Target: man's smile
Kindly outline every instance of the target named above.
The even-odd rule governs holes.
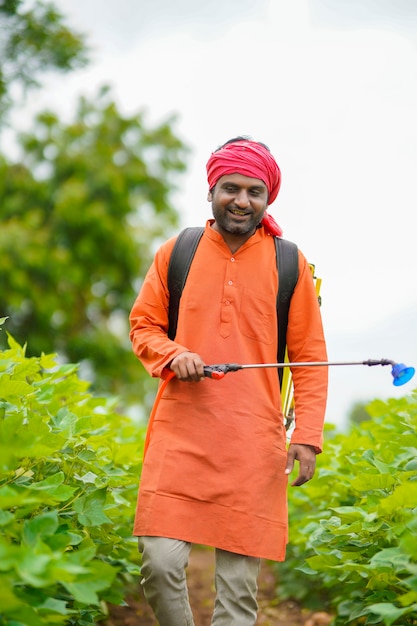
[[[249,214],[249,212],[243,210],[237,209],[228,209],[231,214],[238,216],[245,216]]]

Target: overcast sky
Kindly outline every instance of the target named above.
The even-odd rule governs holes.
[[[145,110],[149,124],[159,123],[173,113],[179,115],[174,130],[192,149],[187,174],[179,179],[180,191],[174,198],[185,225],[201,224],[212,215],[206,196],[205,164],[212,150],[229,138],[244,133],[268,144],[282,169],[281,192],[270,210],[284,230],[284,236],[298,243],[322,279],[323,314],[330,360],[359,360],[384,357],[417,365],[417,279],[416,264],[417,150],[417,0],[121,0],[55,0],[75,28],[87,33],[94,61],[88,69],[68,77],[55,77],[33,103],[71,112],[78,94],[93,94],[98,84],[112,84],[119,107],[127,113]],[[328,421],[339,422],[355,400],[402,395],[417,386],[415,382],[396,390],[386,368],[349,368],[331,369]]]

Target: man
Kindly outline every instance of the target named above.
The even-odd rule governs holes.
[[[175,238],[165,243],[158,251],[131,312],[131,339],[135,353],[152,376],[161,377],[168,369],[175,373],[162,396],[156,412],[141,479],[134,531],[139,538],[144,592],[161,626],[193,626],[185,575],[191,544],[203,544],[216,548],[216,599],[212,624],[216,626],[254,626],[257,614],[257,580],[260,558],[284,561],[287,538],[287,480],[297,459],[300,471],[292,484],[298,487],[313,477],[317,453],[321,451],[327,387],[327,367],[293,368],[296,426],[287,452],[277,370],[265,368],[244,369],[217,382],[204,377],[203,365],[218,363],[275,363],[277,350],[276,296],[278,279],[273,234],[281,234],[280,228],[266,210],[278,194],[281,178],[277,163],[266,146],[242,137],[231,140],[213,153],[207,163],[208,201],[212,203],[213,220],[208,221],[192,263],[180,302],[177,331],[174,341],[168,339],[168,307],[167,270]],[[299,251],[299,278],[290,303],[287,340],[290,361],[327,361],[320,313],[309,265]]]

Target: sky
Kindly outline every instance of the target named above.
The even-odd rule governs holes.
[[[227,139],[243,133],[268,144],[283,173],[280,193],[270,210],[290,240],[295,241],[322,278],[322,312],[330,361],[345,362],[384,358],[417,366],[417,277],[415,216],[417,199],[417,0],[175,0],[54,0],[73,28],[86,33],[92,52],[91,66],[66,77],[54,76],[31,101],[31,107],[49,107],[69,116],[79,95],[94,95],[99,85],[110,84],[122,113],[144,112],[148,125],[156,125],[176,114],[174,131],[191,149],[187,173],[179,179],[174,201],[181,215],[183,226],[203,224],[211,215],[204,167],[211,152]],[[341,425],[356,401],[403,396],[417,387],[416,380],[399,389],[392,386],[389,368],[331,367],[327,421]]]

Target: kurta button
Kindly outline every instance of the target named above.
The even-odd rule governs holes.
[[[233,258],[232,256],[230,260],[232,261],[230,262],[232,262],[236,261],[235,260],[234,256]]]
[[[228,285],[233,285],[233,281],[229,280],[228,283]]]

